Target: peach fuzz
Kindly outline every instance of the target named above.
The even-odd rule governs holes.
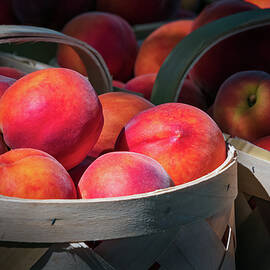
[[[176,186],[196,179],[211,172],[223,163],[226,157],[226,146],[222,132],[213,120],[203,111],[193,106],[181,103],[165,103],[149,109],[132,118],[122,130],[116,142],[116,151],[131,151],[147,155],[158,161],[164,168],[170,176]]]
[[[111,74],[114,80],[119,80],[124,82],[133,76],[133,69],[137,53],[138,47],[134,32],[129,24],[122,18],[113,14],[102,12],[86,12],[75,17],[67,23],[63,29],[63,33],[76,38],[85,42],[97,50],[101,55],[106,63]],[[76,70],[86,76],[86,70],[84,65],[80,58],[71,47],[64,45],[60,45],[57,54],[57,59],[60,66]]]
[[[76,189],[72,180],[66,170],[60,163],[47,153],[35,149],[25,148],[20,149],[15,149],[1,155],[0,156],[0,175],[1,179],[0,184],[0,194],[5,196],[32,199],[77,199]]]
[[[172,50],[184,37],[190,33],[193,21],[191,18],[186,20],[178,20],[173,22],[167,23],[163,25],[151,33],[143,42],[140,48],[135,62],[135,66],[134,70],[135,76],[150,73],[157,73],[166,58]]]
[[[17,69],[17,68],[2,66],[0,66],[0,75],[1,75],[12,78],[17,80],[18,79],[19,79],[25,75],[27,75],[22,71]]]
[[[96,157],[103,153],[113,151],[114,149],[115,142],[121,130],[128,121],[134,116],[142,111],[154,106],[151,102],[137,95],[121,92],[112,92],[99,95],[99,99],[102,105],[103,112],[104,118],[104,125],[100,136],[97,142],[89,153],[88,156]]]
[[[149,192],[159,189],[170,187],[172,185],[172,181],[166,172],[158,162],[147,156],[141,154],[129,152],[113,152],[102,155],[98,158],[90,165],[81,178],[78,185],[78,196],[84,199],[112,197],[124,196]]]
[[[9,87],[0,100],[0,127],[3,134],[4,140],[11,149],[18,148],[35,148],[46,152],[55,157],[67,170],[79,164],[86,156],[96,142],[101,132],[103,125],[103,119],[102,108],[97,95],[89,81],[83,76],[77,72],[72,70],[61,68],[49,68],[33,72],[16,81],[13,85]]]

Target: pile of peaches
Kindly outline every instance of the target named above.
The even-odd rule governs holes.
[[[0,194],[5,196],[34,199],[77,199],[116,197],[148,192],[182,184],[194,180],[211,172],[223,163],[226,158],[226,145],[222,132],[254,142],[270,134],[269,116],[270,74],[270,58],[265,52],[270,44],[267,26],[241,33],[219,43],[207,52],[192,69],[186,78],[177,101],[156,106],[151,103],[152,89],[161,66],[175,46],[185,37],[203,25],[216,19],[236,13],[261,8],[249,2],[234,0],[221,0],[208,5],[194,18],[177,20],[163,24],[139,43],[129,21],[117,14],[117,8],[112,5],[110,11],[95,11],[82,13],[71,19],[63,28],[63,33],[82,40],[96,49],[104,59],[112,76],[113,86],[121,90],[98,95],[86,76],[86,70],[80,58],[72,48],[65,45],[59,45],[57,53],[58,66],[25,74],[21,71],[5,67],[0,67],[0,130],[1,134],[0,149]]]

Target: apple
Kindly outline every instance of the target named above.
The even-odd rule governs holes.
[[[133,68],[137,54],[138,46],[135,35],[130,25],[122,18],[113,14],[102,12],[87,12],[77,16],[68,22],[63,29],[63,33],[83,41],[90,45],[100,53],[107,65],[112,76],[113,80],[118,80],[124,82],[133,76]],[[57,56],[58,64],[62,67],[73,69],[86,76],[86,70],[82,61],[75,51],[70,46],[64,45],[60,45],[58,49]]]
[[[142,154],[122,151],[117,152],[111,152],[98,157],[86,170],[82,176],[78,184],[78,193],[80,198],[85,199],[95,198],[116,197],[144,193],[169,187],[173,184],[170,178],[162,166],[158,162],[151,158]]]
[[[97,142],[88,154],[90,156],[95,158],[104,153],[109,152],[114,150],[114,146],[117,138],[121,130],[129,120],[137,114],[144,110],[154,106],[151,102],[137,95],[132,94],[123,92],[110,92],[103,94],[99,95],[99,99],[101,103],[103,112],[104,120],[104,125],[101,132],[100,136]]]
[[[46,152],[54,157],[68,170],[79,164],[87,155],[97,141],[102,129],[104,120],[103,119],[102,106],[95,91],[87,78],[75,71],[62,68],[49,68],[33,72],[19,79],[8,88],[0,99],[0,129],[6,143],[10,149],[21,148],[35,148]]]
[[[73,182],[65,168],[55,159],[47,153],[36,149],[26,148],[21,148],[8,151],[0,156],[0,179],[1,177],[0,186],[0,194],[5,196],[32,199],[77,199],[77,194],[76,189]]]
[[[160,163],[170,176],[176,186],[196,179],[211,172],[223,163],[226,157],[226,146],[222,132],[213,119],[208,116],[205,112],[193,106],[181,103],[165,103],[144,111],[132,118],[125,126],[122,130],[117,140],[115,147],[116,151],[130,151],[144,154],[151,157]]]
[[[239,137],[249,141],[252,141],[256,139],[270,134],[270,126],[266,123],[269,123],[270,119],[269,113],[270,107],[268,103],[270,102],[270,74],[262,71],[254,70],[237,72],[224,81],[219,90],[213,105],[213,117],[222,130],[222,131],[231,135]]]

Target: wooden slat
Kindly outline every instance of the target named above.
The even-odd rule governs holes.
[[[0,240],[5,241],[30,242],[74,242],[92,240],[103,240],[145,235],[159,232],[211,216],[225,208],[231,206],[237,194],[237,180],[236,161],[233,148],[230,148],[226,162],[210,174],[191,182],[181,185],[148,193],[122,197],[85,200],[32,200],[11,198],[0,196]]]
[[[221,241],[206,221],[202,220],[202,221],[194,223],[181,227],[181,229],[178,233],[175,240],[169,247],[161,256],[157,261],[162,266],[169,269],[182,269],[182,264],[185,265],[183,269],[190,270],[217,270],[222,262],[225,252],[225,248]],[[230,268],[225,270],[231,270]],[[172,257],[171,252],[173,255]]]
[[[260,214],[256,208],[245,221],[241,223],[237,230],[237,241],[238,243],[236,257],[237,266],[241,269],[269,270],[270,260],[270,234],[266,227]]]
[[[229,138],[228,135],[225,135],[225,139],[227,136],[227,141],[231,144],[237,149],[238,155],[238,161],[239,165],[238,169],[239,189],[240,191],[266,200],[270,200],[270,183],[269,179],[270,157],[270,152],[255,145],[245,140],[238,138]]]
[[[175,228],[166,232],[140,237],[133,237],[129,238],[112,240],[108,240],[103,242],[95,248],[95,252],[96,252],[106,260],[111,265],[117,269],[121,270],[125,270],[127,269],[132,270],[143,269],[147,269],[155,262],[157,258],[166,248],[174,239],[179,228]]]
[[[74,245],[70,244],[54,244],[47,252],[36,264],[32,266],[31,270],[77,270],[75,269],[82,270],[116,270],[105,261],[91,249],[82,244],[82,245],[78,244]]]
[[[3,270],[28,270],[46,253],[49,248],[49,247],[37,245],[24,245],[15,244],[7,243],[0,242],[0,269]]]

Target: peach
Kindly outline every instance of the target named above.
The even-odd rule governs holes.
[[[188,79],[185,79],[180,92],[177,102],[179,102],[192,105],[201,109],[204,110],[207,108],[207,101],[205,96],[199,88],[194,84],[192,80]],[[153,73],[149,73],[151,74],[145,74],[135,77],[127,82],[125,86],[125,89],[142,94],[145,99],[151,100],[152,91],[156,78],[157,74]]]
[[[0,75],[1,75],[12,78],[17,80],[18,79],[24,76],[25,74],[27,74],[22,71],[16,68],[4,66],[0,66]]]
[[[89,166],[95,159],[91,157],[87,156],[82,162],[73,168],[68,171],[68,172],[72,179],[76,187],[77,187],[79,181],[81,177],[85,171]]]
[[[96,157],[103,153],[113,151],[116,139],[124,125],[134,116],[144,110],[150,108],[154,106],[151,102],[139,96],[132,94],[121,92],[109,92],[98,96],[102,105],[103,112],[104,118],[104,125],[100,136],[97,142],[89,153],[88,156]]]
[[[7,88],[11,86],[16,80],[12,78],[0,75],[0,98],[3,95]]]
[[[270,151],[270,135],[266,136],[265,136],[257,139],[252,142],[254,144],[257,146],[262,148],[268,151]]]
[[[155,73],[151,73],[149,74],[145,74],[138,76],[137,76],[126,82],[125,86],[124,88],[131,91],[135,92],[140,93],[144,96],[143,97],[149,100],[151,99],[152,89],[154,85],[156,78],[157,74]]]
[[[137,53],[138,47],[134,32],[129,24],[122,18],[113,14],[101,12],[88,12],[77,16],[68,22],[63,29],[63,33],[74,37],[87,43],[97,50],[104,59],[114,80],[119,80],[124,82],[130,78],[133,74],[133,69]],[[84,65],[79,57],[71,47],[64,45],[60,45],[57,54],[57,59],[60,66],[76,70],[86,76],[86,71]]]
[[[51,156],[45,152],[39,150],[28,148],[21,148],[19,149],[15,149],[1,155],[0,156],[0,175],[1,179],[0,184],[0,194],[5,196],[32,199],[77,199],[76,189],[72,180],[63,166]]]
[[[112,82],[112,86],[114,87],[123,88],[125,87],[125,83],[122,82],[117,80],[113,80]]]
[[[245,0],[245,1],[258,6],[259,7],[263,9],[270,8],[270,1],[268,0]]]
[[[262,69],[266,68],[270,69],[269,63],[264,59],[269,46],[269,41],[267,42],[269,29],[263,27],[243,32],[228,38],[220,42],[203,55],[191,70],[190,75],[194,81],[209,97],[213,101],[221,84],[231,75],[239,71],[253,69]],[[212,3],[205,7],[193,22],[192,31],[193,31],[208,23],[223,17],[242,12],[257,9],[258,7],[247,2],[235,0],[220,0]],[[265,49],[258,47],[265,43]],[[265,38],[266,44],[264,41]]]
[[[151,33],[143,42],[140,48],[135,62],[135,66],[134,70],[135,76],[150,73],[158,73],[161,66],[166,58],[172,50],[184,37],[190,33],[193,20],[191,18],[186,20],[179,20],[172,22],[167,23],[163,25]]]
[[[194,106],[203,110],[206,110],[207,108],[207,100],[205,96],[201,90],[192,80],[187,78],[187,79],[184,80],[177,102],[188,104]]]
[[[112,197],[124,196],[149,192],[160,189],[166,188],[172,185],[171,179],[161,165],[153,159],[147,156],[141,154],[129,152],[112,152],[103,155],[96,159],[88,168],[84,173],[81,178],[78,185],[78,196],[84,199]]]
[[[226,146],[222,132],[213,120],[203,111],[193,106],[181,103],[165,103],[144,111],[131,119],[122,130],[117,140],[115,147],[116,151],[131,151],[147,155],[158,161],[169,174],[175,185],[179,185],[196,179],[211,172],[223,163],[226,157]]]
[[[97,0],[97,10],[111,13],[116,14],[120,16],[126,20],[131,24],[142,24],[151,22],[164,20],[170,17],[179,4],[177,0],[161,0],[163,1],[149,0],[146,1],[142,0],[131,0],[127,1],[119,0]]]
[[[270,135],[270,126],[267,124],[270,123],[270,74],[262,71],[254,70],[249,71],[244,71],[235,73],[222,83],[215,100],[213,107],[213,117],[222,130],[222,131],[231,135],[239,137],[249,141],[252,141],[265,136]]]
[[[75,71],[62,68],[49,68],[30,73],[18,80],[11,86],[6,91],[0,100],[0,128],[6,143],[11,149],[18,148],[35,148],[46,152],[55,157],[67,170],[79,164],[86,156],[96,142],[101,132],[103,124],[103,119],[102,108],[97,95],[87,78]]]

